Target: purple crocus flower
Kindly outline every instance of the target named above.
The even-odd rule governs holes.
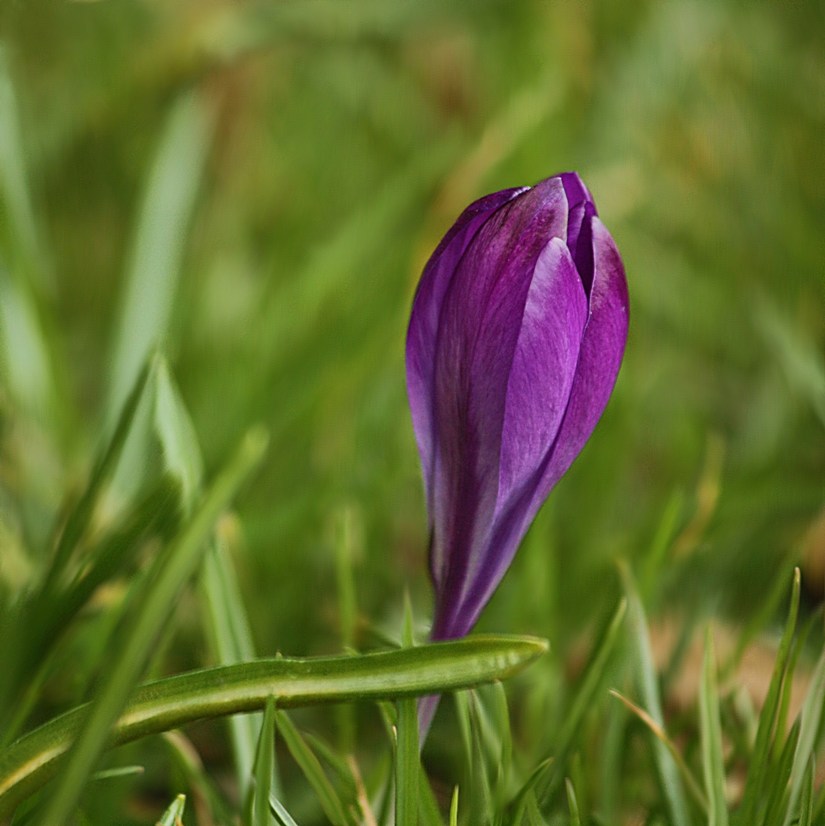
[[[608,402],[622,359],[628,327],[628,295],[623,265],[613,240],[599,219],[591,195],[576,173],[567,173],[544,180],[535,186],[496,192],[469,205],[446,235],[426,265],[414,301],[406,345],[408,393],[424,477],[431,532],[430,567],[435,590],[434,641],[463,636],[472,628],[506,571],[539,507],[582,449]]]

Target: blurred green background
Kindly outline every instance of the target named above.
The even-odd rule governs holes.
[[[653,569],[652,604],[746,619],[758,610],[780,571],[803,556],[825,555],[825,531],[811,531],[825,502],[825,9],[819,3],[652,0],[635,4],[570,0],[273,0],[269,2],[5,1],[0,6],[0,277],[3,383],[0,393],[0,518],[6,583],[20,581],[48,535],[64,497],[86,479],[95,447],[153,340],[162,340],[195,426],[208,472],[218,467],[248,425],[262,421],[273,435],[268,458],[227,526],[259,653],[310,654],[340,650],[334,548],[341,529],[351,538],[361,623],[398,631],[402,592],[409,589],[421,620],[429,613],[424,498],[405,396],[403,346],[410,301],[424,261],[465,203],[487,192],[575,168],[587,182],[625,259],[631,294],[631,335],[615,395],[587,448],[544,508],[479,627],[548,636],[561,654],[616,603],[615,558],[648,559],[658,533],[675,533]],[[196,620],[183,607],[174,663],[198,662]],[[813,600],[822,593],[821,574],[805,574]]]

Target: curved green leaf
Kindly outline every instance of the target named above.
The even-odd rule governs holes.
[[[196,720],[264,709],[268,698],[275,696],[279,708],[360,699],[390,699],[449,691],[509,677],[547,651],[548,643],[534,637],[481,637],[358,656],[303,659],[274,658],[196,671],[150,683],[138,689],[111,730],[109,745],[119,745],[147,735],[171,729]],[[85,720],[88,708],[84,706],[69,712],[21,738],[0,756],[0,818],[6,816],[16,805],[43,785],[55,772]]]

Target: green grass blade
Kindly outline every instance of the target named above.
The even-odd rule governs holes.
[[[396,762],[396,823],[400,826],[417,826],[418,819],[419,741],[417,707],[416,700],[406,699],[398,702]]]
[[[91,779],[95,781],[104,781],[117,778],[136,776],[144,774],[146,768],[142,765],[133,765],[129,766],[123,766],[100,771],[93,774]]]
[[[254,466],[261,460],[266,444],[266,437],[258,430],[247,436],[235,456],[213,484],[190,521],[181,531],[164,554],[159,557],[147,583],[147,587],[124,639],[110,665],[106,679],[85,717],[82,729],[44,814],[43,822],[62,823],[69,818],[79,798],[85,782],[110,736],[110,731],[142,672],[156,638],[175,604],[178,592],[194,572],[206,541],[215,521]]]
[[[340,797],[324,771],[317,757],[290,719],[288,715],[279,709],[276,713],[276,722],[278,730],[293,758],[314,790],[326,816],[334,826],[351,826],[351,821]]]
[[[502,811],[505,807],[510,779],[513,754],[513,744],[510,717],[506,693],[501,683],[496,683],[491,686],[493,694],[495,718],[491,730],[497,734],[499,747],[496,778],[494,792],[496,811]]]
[[[300,660],[280,658],[200,670],[153,682],[137,690],[112,729],[111,744],[116,745],[174,728],[195,720],[261,710],[270,696],[276,696],[280,708],[327,702],[359,700],[384,700],[456,690],[514,675],[547,651],[547,641],[526,637],[493,637],[475,636],[461,640],[373,654]],[[69,749],[88,713],[88,706],[67,713],[30,733],[0,753],[0,819],[54,774],[61,756]]]
[[[181,822],[185,806],[186,799],[185,795],[179,794],[166,810],[158,821],[156,826],[178,826]]]
[[[297,822],[292,817],[280,801],[274,796],[274,795],[270,795],[270,808],[273,815],[274,815],[279,826],[298,826]]]
[[[470,822],[481,826],[492,823],[493,809],[493,799],[488,768],[483,741],[483,716],[478,691],[474,690],[468,693],[471,742],[471,752],[469,785],[470,809]]]
[[[581,818],[575,790],[573,784],[569,778],[565,778],[565,784],[566,794],[568,803],[568,807],[570,815],[570,826],[581,826]]]
[[[232,664],[253,659],[255,652],[246,612],[234,568],[219,529],[205,556],[201,581],[206,628],[215,659],[220,664]],[[165,468],[180,484],[184,511],[189,512],[200,490],[202,477],[202,458],[191,419],[163,358],[156,357],[157,383],[152,421],[155,433],[161,445]],[[262,718],[256,715],[230,717],[229,723],[238,786],[243,800],[248,796]],[[275,794],[279,793],[277,777],[273,775]]]
[[[456,718],[458,723],[465,759],[468,765],[472,764],[473,755],[470,712],[470,692],[454,692],[453,699],[456,711]]]
[[[813,809],[812,820],[815,826],[825,826],[825,783],[819,789],[813,802]]]
[[[708,814],[708,826],[728,826],[728,814],[725,791],[725,771],[722,747],[722,740],[715,654],[711,631],[709,627],[706,634],[704,659],[700,686],[699,701],[701,740],[705,788],[709,805]]]
[[[524,826],[525,823],[528,826],[547,826],[546,820],[542,817],[536,796],[532,788],[526,797],[523,809],[523,816],[519,816],[513,822],[514,826]]]
[[[536,784],[536,797],[541,808],[545,808],[563,780],[564,766],[580,726],[587,712],[591,708],[599,690],[603,685],[609,661],[618,642],[628,603],[623,598],[618,605],[598,643],[595,652],[589,661],[568,713],[557,736],[557,743],[553,759],[545,761],[541,773],[532,775],[516,797],[515,803],[518,808],[520,796]]]
[[[7,261],[0,250],[0,356],[4,383],[15,402],[25,414],[34,416],[39,419],[46,419],[56,409],[53,372],[47,336],[41,325],[35,300],[19,279],[15,279]]]
[[[620,701],[626,709],[636,716],[648,729],[653,737],[667,750],[687,786],[688,790],[703,812],[708,810],[708,802],[699,784],[691,772],[690,768],[676,746],[663,727],[652,718],[650,714],[616,690],[610,690],[611,695]]]
[[[396,704],[395,749],[395,821],[398,826],[417,826],[419,805],[419,783],[421,768],[419,753],[420,740],[417,707],[416,701],[411,699],[401,699]],[[402,644],[406,649],[415,646],[414,619],[409,593],[405,591],[402,631]]]
[[[8,389],[25,413],[47,418],[58,412],[58,377],[52,350],[54,340],[43,321],[44,303],[40,295],[46,286],[46,268],[26,174],[27,164],[24,139],[21,128],[15,87],[10,76],[6,49],[0,43],[0,351]]]
[[[357,528],[356,510],[352,505],[340,509],[336,516],[334,528],[334,537],[336,586],[339,622],[342,647],[344,651],[354,650],[357,619],[357,606],[354,565],[359,532]],[[345,703],[336,709],[339,748],[341,752],[349,754],[354,753],[356,741],[356,718],[354,706]]]
[[[339,756],[320,736],[305,732],[304,738],[319,758],[333,773],[337,781],[342,787],[345,799],[355,801],[358,793],[356,780],[351,767],[346,760]]]
[[[780,826],[784,821],[786,812],[790,814],[788,784],[793,766],[793,759],[796,752],[800,737],[800,721],[796,720],[787,738],[777,759],[771,766],[765,777],[767,803],[763,826]]]
[[[335,546],[336,580],[342,644],[344,650],[352,649],[355,644],[355,633],[357,621],[357,604],[354,566],[357,549],[357,537],[359,533],[355,509],[350,506],[341,509],[337,515],[335,530]]]
[[[16,676],[17,688],[10,682],[4,683],[3,692],[16,690],[17,701],[6,706],[12,715],[0,725],[0,746],[5,745],[16,737],[37,702],[43,683],[52,670],[62,642],[82,610],[101,586],[128,571],[144,540],[152,535],[169,535],[178,522],[178,494],[162,481],[157,488],[149,492],[124,519],[118,531],[102,540],[91,556],[89,567],[82,570],[67,589],[37,597],[26,605],[14,630],[17,640],[5,662],[5,678],[9,681]]]
[[[202,602],[208,636],[213,653],[218,663],[228,665],[248,661],[254,658],[254,645],[238,583],[237,576],[219,525],[216,538],[206,552],[202,574]],[[243,794],[250,780],[255,754],[256,732],[260,730],[261,718],[259,714],[230,717],[229,722],[236,773],[240,789]]]
[[[423,764],[419,761],[419,772],[418,789],[419,795],[418,816],[420,826],[443,826],[443,822],[438,805],[432,790]]]
[[[814,814],[813,801],[815,782],[815,767],[814,758],[811,757],[805,771],[805,776],[801,790],[798,826],[811,826]]]
[[[757,331],[762,335],[785,375],[789,383],[802,397],[806,397],[822,423],[825,427],[825,362],[815,342],[807,339],[798,325],[793,323],[793,319],[783,315],[779,308],[763,300],[758,303],[754,314]]]
[[[106,444],[95,464],[89,483],[76,506],[70,513],[60,535],[53,560],[48,571],[44,590],[59,578],[65,568],[74,549],[86,530],[88,526],[105,484],[111,477],[120,459],[125,444],[132,430],[138,410],[150,385],[150,377],[153,373],[153,362],[148,359],[137,375],[131,390],[123,403],[111,437]]]
[[[628,600],[629,636],[634,653],[639,692],[644,706],[654,722],[664,730],[664,719],[645,613],[629,569],[623,565],[622,573]],[[688,809],[677,765],[664,743],[658,738],[654,737],[651,742],[661,785],[664,792],[673,826],[689,826],[690,820]]]
[[[769,687],[759,718],[756,738],[750,762],[750,769],[743,794],[740,810],[740,822],[744,825],[753,823],[759,800],[764,788],[765,773],[770,762],[772,742],[781,703],[782,691],[795,631],[799,607],[801,586],[801,577],[799,569],[795,569],[793,578],[791,596],[787,619],[776,657]]]
[[[107,408],[109,417],[119,408],[142,363],[165,338],[179,278],[182,255],[209,144],[212,125],[205,102],[195,93],[189,92],[179,99],[170,112],[148,180],[131,252],[121,306],[115,329],[110,390]]]
[[[459,798],[459,788],[457,785],[453,791],[450,808],[449,817],[449,826],[458,826]]]
[[[180,484],[184,512],[188,513],[193,506],[196,498],[200,493],[203,472],[201,455],[193,425],[169,371],[165,358],[159,354],[154,357],[155,390],[153,416],[153,426],[162,450],[165,468]]]
[[[719,672],[723,680],[734,672],[748,646],[771,624],[779,613],[787,596],[789,581],[792,592],[796,586],[794,581],[799,570],[785,561],[776,577],[776,581],[771,588],[767,596],[742,629],[737,635],[735,648],[724,665],[720,668]]]
[[[817,663],[799,718],[800,733],[794,756],[790,779],[789,803],[782,826],[789,826],[796,813],[802,788],[806,779],[808,762],[816,756],[817,738],[820,732],[825,702],[825,651],[824,649]]]
[[[269,802],[272,791],[272,779],[274,767],[274,739],[275,735],[276,707],[275,699],[271,697],[266,704],[257,749],[256,761],[254,769],[255,782],[252,797],[250,826],[269,826],[271,819]]]
[[[608,710],[603,744],[601,749],[600,792],[600,810],[607,823],[617,822],[621,799],[623,759],[627,749],[627,723],[629,718],[626,708],[619,704],[612,704]]]
[[[230,806],[225,796],[205,768],[200,756],[193,743],[180,730],[167,730],[160,735],[175,769],[188,792],[188,797],[195,812],[209,812],[215,823],[227,823],[235,820],[235,812],[230,810]]]
[[[69,512],[55,542],[55,551],[42,583],[26,602],[22,603],[15,614],[6,619],[4,631],[6,652],[4,666],[0,671],[0,712],[8,713],[10,719],[3,718],[1,744],[12,737],[36,698],[36,692],[49,664],[49,653],[61,634],[52,632],[56,623],[65,628],[73,612],[79,609],[91,593],[94,580],[102,571],[95,570],[97,561],[108,565],[119,549],[112,546],[101,560],[92,560],[92,566],[86,574],[92,577],[84,586],[82,579],[68,585],[64,575],[73,553],[89,527],[105,485],[117,464],[125,442],[132,428],[136,412],[147,394],[152,372],[151,365],[146,363],[123,407],[113,434],[103,447],[95,463],[91,478],[76,504]],[[18,694],[23,681],[27,685],[21,699]],[[140,532],[144,526],[137,524],[136,529]]]
[[[0,44],[0,199],[3,220],[0,224],[0,246],[4,247],[15,256],[16,264],[43,285],[43,264],[41,256],[42,245],[37,228],[26,173],[27,163],[24,149],[25,143],[20,124],[16,92],[9,71],[8,59],[5,47]]]
[[[676,490],[671,495],[664,509],[653,539],[645,557],[639,580],[639,587],[642,594],[647,596],[653,593],[654,586],[659,576],[668,551],[674,540],[685,509],[685,494],[680,490]]]

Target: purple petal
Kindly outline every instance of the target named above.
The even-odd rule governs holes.
[[[440,243],[426,265],[415,296],[408,330],[406,347],[407,385],[414,430],[421,458],[423,475],[428,498],[428,508],[431,507],[432,458],[434,450],[434,434],[433,411],[435,351],[438,325],[444,294],[466,249],[482,226],[495,211],[522,192],[524,187],[502,191],[483,197],[466,208]]]
[[[549,446],[554,441],[566,410],[579,356],[579,351],[588,312],[587,299],[568,248],[560,238],[553,238],[545,248],[537,262],[521,321],[518,343],[513,359],[507,388],[506,409],[502,438],[497,504],[505,503],[541,464]]]
[[[578,174],[574,172],[568,172],[558,175],[563,184],[569,207],[571,209],[584,202],[594,203],[591,193]]]
[[[499,520],[501,510],[508,512],[511,500],[524,498],[524,487],[533,484],[536,472],[542,467],[548,446],[553,443],[565,413],[579,357],[579,348],[587,316],[587,298],[565,242],[556,236],[543,250],[536,263],[520,319],[513,320],[518,336],[507,378],[494,516],[486,525],[487,535],[475,537],[462,580],[462,588],[451,590],[448,599],[440,600],[433,638],[460,635],[469,629],[457,630],[456,625],[467,612],[464,606],[468,591],[491,594],[515,554],[516,544],[503,548],[490,544],[489,531]]]
[[[589,315],[582,342],[580,355],[567,412],[555,444],[548,457],[547,465],[531,506],[531,520],[541,503],[577,457],[592,433],[607,404],[615,384],[626,343],[629,319],[628,293],[624,267],[612,237],[598,218],[592,218],[590,222],[593,240],[594,275],[589,304]]]
[[[434,529],[431,551],[431,570],[440,604],[457,604],[466,584],[472,556],[484,545],[494,511],[497,494],[502,427],[504,422],[506,388],[519,334],[524,307],[537,260],[550,237],[566,237],[566,205],[560,180],[551,179],[528,191],[489,218],[465,253],[443,299],[435,357],[435,420],[437,448],[432,472],[431,519]]]
[[[594,248],[595,276],[590,297],[589,316],[584,331],[569,402],[559,432],[533,476],[506,502],[500,503],[483,555],[483,564],[476,570],[463,598],[458,605],[444,606],[436,617],[433,638],[461,636],[470,630],[506,571],[526,531],[546,497],[580,452],[605,408],[617,376],[626,340],[628,321],[628,300],[624,269],[613,240],[598,219],[591,219]]]
[[[563,173],[560,177],[563,183],[570,211],[568,223],[567,241],[586,292],[589,295],[593,278],[593,247],[591,225],[591,218],[597,216],[597,211],[591,194],[577,173]]]

